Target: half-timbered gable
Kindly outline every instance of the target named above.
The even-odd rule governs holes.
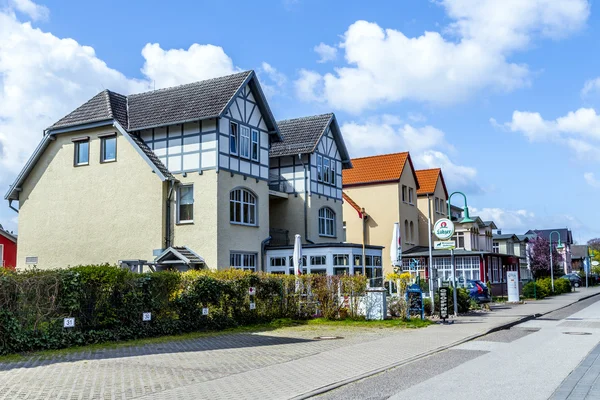
[[[269,124],[274,124],[270,120],[268,108],[259,101],[262,95],[258,85],[246,84],[234,98],[222,117],[219,121],[219,168],[225,170],[268,181],[269,171],[269,163],[270,131]]]

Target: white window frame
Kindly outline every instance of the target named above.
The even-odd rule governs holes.
[[[332,237],[336,237],[336,214],[331,208],[327,207],[322,207],[319,211],[318,216],[319,236]]]
[[[239,137],[240,138],[239,145],[239,156],[247,159],[250,159],[250,152],[251,132],[250,128],[241,124],[238,129]]]
[[[239,126],[236,122],[230,121],[229,127],[229,134],[230,132],[229,139],[230,143],[229,144],[229,150],[230,154],[237,155],[239,154]],[[232,144],[234,144],[234,149],[232,149]]]
[[[189,224],[193,223],[194,213],[194,201],[195,203],[194,194],[194,184],[184,184],[177,188],[176,198],[177,216],[177,224]],[[181,217],[181,197],[182,199],[181,190],[181,189],[185,188],[191,188],[192,200],[192,220],[182,220]]]
[[[322,162],[323,158],[321,155],[317,154],[316,156],[317,170],[317,180],[318,182],[322,182],[323,180],[323,171],[322,166],[323,168]]]
[[[250,190],[243,188],[236,188],[230,191],[230,223],[233,224],[249,226],[258,226],[258,197]],[[238,211],[239,209],[240,217],[238,222],[238,220]],[[233,204],[233,208],[231,208],[232,202]]]
[[[257,129],[252,129],[251,134],[251,159],[254,161],[259,161],[260,153],[260,133]]]
[[[493,253],[497,253],[497,255],[500,251],[499,250],[500,246],[499,242],[493,242],[492,245],[492,251]]]
[[[336,185],[336,160],[334,159],[330,159],[330,184],[334,186]]]
[[[4,267],[5,266],[4,253],[4,245],[2,244],[0,244],[0,267]]]
[[[232,251],[230,254],[230,265],[232,268],[241,269],[245,271],[256,271],[257,265],[257,260],[258,256],[257,253],[250,253],[244,252]]]
[[[323,157],[323,182],[328,183],[330,183],[330,159],[326,157]]]

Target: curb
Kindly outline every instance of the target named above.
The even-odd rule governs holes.
[[[600,292],[582,297],[571,303],[544,313],[538,313],[521,317],[513,321],[505,323],[489,329],[487,331],[466,337],[458,341],[412,357],[368,372],[363,374],[327,385],[291,398],[291,400],[301,400],[306,399],[320,395],[357,381],[379,374],[390,369],[396,368],[449,349],[459,345],[498,331],[509,329],[514,326],[542,316],[565,308],[584,300],[600,295]]]

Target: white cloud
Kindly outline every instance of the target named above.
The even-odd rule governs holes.
[[[125,94],[151,89],[156,83],[156,88],[185,83],[213,77],[237,71],[231,60],[219,46],[193,44],[186,50],[164,50],[157,44],[147,44],[142,51],[145,61],[142,70],[145,76],[144,80],[130,79],[97,57],[93,48],[80,44],[72,39],[64,39],[32,27],[30,23],[23,23],[10,11],[0,13],[0,153],[0,186],[7,187],[38,143],[44,129],[105,88]]]
[[[444,31],[446,36],[438,32],[426,32],[417,37],[408,37],[402,32],[392,29],[384,29],[374,22],[356,21],[345,31],[340,47],[344,49],[347,66],[322,75],[312,71],[302,71],[297,83],[299,97],[304,100],[325,102],[334,108],[356,113],[379,104],[407,99],[437,103],[451,103],[463,100],[477,91],[486,88],[507,91],[530,84],[528,66],[507,61],[514,52],[525,50],[536,37],[560,38],[580,29],[589,16],[590,8],[587,0],[560,1],[550,0],[509,0],[500,2],[495,0],[440,0],[452,22]]]
[[[580,156],[597,160],[600,149],[600,116],[593,108],[581,108],[553,120],[546,120],[537,112],[514,111],[511,121],[500,126],[493,118],[490,121],[492,125],[504,127],[513,132],[520,132],[532,142],[539,141],[553,141],[559,144],[568,146]]]
[[[600,88],[600,78],[594,78],[596,79],[592,79],[585,82],[584,86],[581,91],[581,96],[584,97],[588,96],[589,94],[593,92],[597,92]]]
[[[264,61],[257,73],[261,76],[261,86],[264,91],[266,96],[270,98],[277,94],[279,94],[285,86],[287,82],[287,78],[285,74],[282,73],[268,63]]]
[[[596,178],[594,173],[590,172],[586,172],[585,174],[584,172],[584,178],[587,184],[595,188],[600,188],[600,181]]]
[[[146,60],[141,72],[152,82],[156,84],[156,89],[192,82],[201,79],[207,79],[234,73],[240,70],[233,65],[232,59],[224,51],[222,47],[216,46],[210,44],[202,45],[195,43],[187,49],[176,49],[164,50],[158,43],[148,44],[142,49],[142,55]]]
[[[44,20],[48,19],[49,15],[49,9],[43,5],[39,5],[30,0],[10,0],[11,6],[30,17],[34,21],[40,20]]]
[[[335,60],[337,56],[337,48],[334,47],[321,42],[320,44],[314,47],[314,51],[321,57],[317,62],[322,63]]]
[[[574,234],[586,237],[594,237],[595,233],[586,225],[578,219],[568,214],[538,215],[531,211],[524,209],[482,208],[478,208],[469,206],[470,215],[477,215],[483,220],[492,220],[500,230],[504,233],[524,234],[527,230],[540,229],[567,228],[572,230]]]
[[[476,182],[477,169],[456,164],[449,158],[445,151],[454,152],[454,148],[446,142],[444,132],[432,126],[415,127],[409,124],[402,124],[399,118],[388,115],[384,115],[378,118],[373,118],[363,123],[349,122],[342,125],[341,130],[350,153],[353,158],[363,156],[404,151],[410,151],[416,169],[427,168],[441,168],[448,185],[458,190],[463,190],[473,193],[482,191]]]

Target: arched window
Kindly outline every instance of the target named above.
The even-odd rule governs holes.
[[[246,189],[240,188],[230,191],[230,222],[237,224],[250,225],[254,226],[257,225],[257,198],[253,193]]]
[[[335,214],[332,209],[328,207],[324,207],[319,210],[319,236],[325,236],[334,237],[336,236],[335,225]]]
[[[404,225],[404,241],[405,243],[409,243],[410,242],[409,229],[409,225],[408,220],[405,220]]]
[[[410,239],[412,244],[416,243],[415,242],[414,237],[414,225],[413,221],[410,221]]]

